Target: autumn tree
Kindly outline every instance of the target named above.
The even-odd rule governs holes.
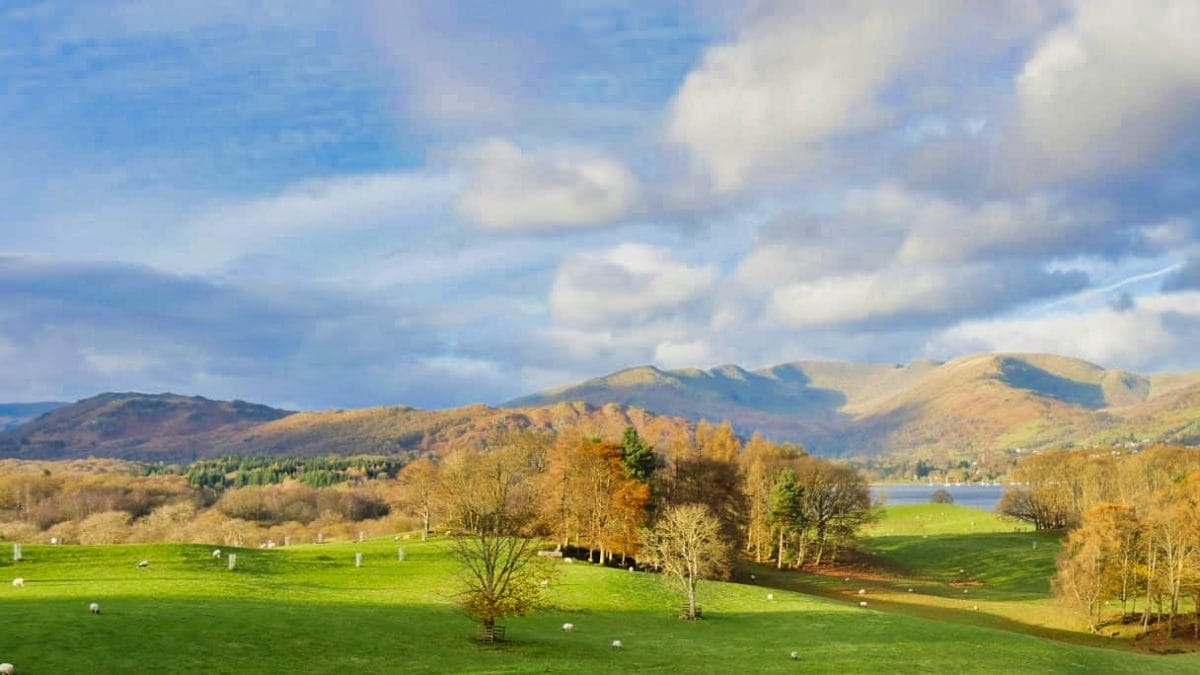
[[[545,575],[537,570],[535,541],[529,537],[534,517],[534,503],[528,478],[537,471],[539,447],[528,438],[508,438],[484,452],[471,449],[457,451],[446,458],[439,482],[453,534],[454,552],[460,563],[463,589],[460,602],[467,613],[481,622],[486,636],[492,636],[497,619],[527,614],[536,607],[539,597],[539,580]]]
[[[661,514],[654,527],[644,533],[642,542],[644,561],[660,570],[666,579],[678,587],[686,596],[688,606],[682,617],[693,621],[697,617],[697,590],[700,579],[722,578],[728,573],[729,545],[722,533],[720,520],[703,504],[689,504],[670,507]]]
[[[439,470],[438,463],[427,457],[423,457],[406,465],[400,472],[397,479],[402,489],[403,505],[407,512],[419,518],[422,525],[422,540],[427,539],[434,516],[435,505],[438,492]]]

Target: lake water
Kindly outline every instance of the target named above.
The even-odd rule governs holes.
[[[969,485],[948,486],[937,484],[905,484],[901,485],[870,485],[871,496],[873,500],[883,499],[884,503],[890,505],[929,503],[932,495],[937,489],[945,489],[953,496],[955,504],[987,510],[994,511],[1007,486],[1003,485]]]

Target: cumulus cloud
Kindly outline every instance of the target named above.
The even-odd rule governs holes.
[[[1095,178],[1148,167],[1188,147],[1200,119],[1200,40],[1196,39],[1194,27],[1200,24],[1200,4],[1187,0],[1147,0],[1143,2],[1122,2],[1118,0],[1076,0],[1069,20],[1043,38],[1015,80],[1018,134],[1013,169],[1017,181]]]
[[[566,150],[529,153],[503,139],[492,139],[473,148],[466,156],[471,176],[458,201],[460,211],[480,226],[492,229],[542,229],[590,226],[613,222],[629,214],[637,202],[639,190],[638,181],[624,164],[602,154],[577,150]]]
[[[957,34],[972,34],[955,23],[971,7],[981,16],[989,12],[987,5],[932,0],[916,2],[769,3],[751,18],[733,41],[708,48],[697,66],[686,77],[670,105],[666,137],[687,147],[693,157],[709,170],[719,190],[733,190],[775,168],[805,166],[823,157],[825,141],[896,122],[895,101],[888,102],[884,91],[946,45]]]
[[[941,358],[982,351],[1046,352],[1076,356],[1107,366],[1141,370],[1184,369],[1194,368],[1195,335],[1200,328],[1200,293],[1192,291],[1177,294],[1142,296],[1131,308],[1104,307],[1085,312],[1064,311],[1042,317],[981,319],[954,326],[931,338],[924,349],[928,355]]]
[[[549,305],[552,319],[559,324],[575,327],[619,325],[646,321],[684,311],[708,297],[715,288],[718,274],[714,265],[692,265],[674,260],[670,249],[642,244],[627,243],[601,251],[568,255],[560,265],[550,290]]]

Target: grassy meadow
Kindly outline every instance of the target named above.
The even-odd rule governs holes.
[[[173,672],[239,673],[292,671],[355,672],[558,672],[585,670],[724,672],[906,672],[951,669],[958,672],[1198,672],[1200,655],[1164,657],[1064,643],[956,619],[958,610],[919,616],[891,610],[880,580],[867,596],[868,610],[857,603],[746,584],[708,583],[702,588],[703,622],[684,622],[675,618],[680,602],[653,574],[554,562],[557,573],[547,595],[547,607],[531,616],[506,621],[510,642],[493,647],[474,642],[475,625],[454,607],[456,569],[445,541],[397,541],[387,538],[359,543],[335,543],[272,549],[223,549],[239,556],[235,572],[211,556],[212,547],[197,545],[25,546],[25,561],[13,563],[6,544],[0,570],[0,660],[16,663],[18,673]],[[1030,580],[989,581],[992,567],[971,569],[983,602],[1029,603],[1039,591]],[[881,551],[893,551],[896,559],[940,575],[951,561],[904,547],[895,534],[877,539]],[[924,594],[955,582],[927,581]],[[103,613],[93,617],[86,605],[99,602]],[[364,567],[354,568],[354,552],[364,553]],[[15,589],[9,581],[19,575],[27,586]],[[559,628],[568,620],[577,626],[569,635]],[[787,657],[793,649],[802,654],[798,663]],[[620,651],[609,646],[614,638],[623,641]],[[151,562],[145,570],[135,565],[142,558]],[[406,560],[395,559],[402,544]]]

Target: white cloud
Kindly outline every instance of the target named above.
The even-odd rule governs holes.
[[[772,293],[768,310],[769,314],[787,325],[799,328],[862,324],[877,324],[892,327],[920,322],[931,323],[951,321],[959,317],[984,314],[1040,297],[1046,297],[1083,288],[1087,277],[1079,273],[1048,273],[1029,266],[1016,267],[981,264],[954,266],[898,266],[875,272],[836,277],[828,277],[782,286]]]
[[[1195,33],[1200,21],[1200,5],[1192,0],[1149,0],[1130,2],[1115,0],[1076,0],[1072,18],[1043,39],[1016,79],[1019,133],[1014,170],[1018,181],[1084,178],[1147,167],[1180,146],[1179,138],[1195,128],[1200,110],[1200,42]]]
[[[475,147],[467,155],[471,176],[459,199],[458,206],[462,213],[481,226],[494,229],[540,229],[588,226],[610,223],[629,214],[637,202],[639,189],[637,180],[623,163],[601,154],[574,150],[527,153],[508,141],[493,139]]]
[[[550,293],[549,302],[552,319],[557,323],[577,327],[599,326],[644,321],[684,310],[689,304],[704,300],[715,288],[718,275],[715,265],[691,265],[673,260],[669,249],[641,244],[623,244],[603,251],[568,256],[559,266]]]
[[[688,74],[670,107],[667,138],[688,147],[694,156],[710,169],[719,190],[739,189],[751,176],[763,170],[810,161],[822,141],[853,131],[877,126],[888,120],[891,113],[878,94],[894,77],[917,61],[946,29],[948,17],[958,11],[959,3],[927,2],[883,3],[851,2],[817,8],[778,3],[751,22],[734,41],[707,49],[700,64]]]
[[[1125,309],[1106,307],[1086,312],[1066,311],[1039,318],[1005,318],[971,321],[952,327],[933,337],[924,348],[928,355],[943,358],[967,353],[989,351],[1024,352],[1045,352],[1077,356],[1106,366],[1153,370],[1175,368],[1194,368],[1195,333],[1200,321],[1200,292],[1138,297],[1133,306]]]

